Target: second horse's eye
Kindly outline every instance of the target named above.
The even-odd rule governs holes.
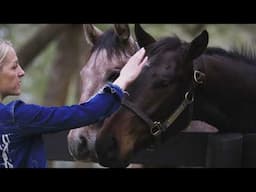
[[[107,81],[111,82],[115,81],[118,77],[120,73],[119,71],[114,71],[112,72],[111,72],[107,79]]]

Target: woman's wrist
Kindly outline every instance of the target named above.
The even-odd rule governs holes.
[[[123,90],[127,90],[126,89],[128,85],[128,82],[119,77],[112,83],[118,86]]]

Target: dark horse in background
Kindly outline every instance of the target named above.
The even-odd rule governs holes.
[[[124,167],[128,165],[133,153],[159,140],[163,141],[177,134],[188,126],[191,120],[200,120],[208,123],[218,128],[220,133],[228,133],[232,132],[243,133],[249,133],[256,132],[256,120],[255,116],[256,106],[256,65],[255,58],[251,57],[249,53],[243,54],[236,52],[227,51],[220,48],[207,48],[208,44],[208,32],[204,31],[189,43],[181,40],[177,37],[167,37],[157,41],[139,25],[135,25],[135,34],[140,47],[145,47],[149,60],[148,65],[135,82],[129,87],[128,91],[130,95],[125,98],[122,108],[116,113],[105,121],[97,135],[96,144],[96,150],[99,164],[110,167]]]
[[[84,27],[85,37],[88,43],[92,45],[88,58],[85,65],[81,71],[80,75],[82,80],[82,92],[80,102],[84,102],[94,95],[101,88],[108,82],[112,82],[119,76],[119,72],[126,63],[131,56],[138,50],[138,46],[130,34],[130,30],[128,24],[115,24],[114,27],[109,29],[104,32],[99,29],[95,26],[91,24],[85,24]],[[96,137],[97,133],[103,122],[99,122],[96,124],[85,127],[76,129],[70,131],[68,137],[68,146],[70,154],[77,160],[85,160],[89,161],[92,160],[97,161],[95,150],[95,145]]]

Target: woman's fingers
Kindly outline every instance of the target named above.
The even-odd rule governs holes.
[[[135,61],[139,63],[137,64],[139,64],[141,60],[142,60],[145,53],[145,50],[146,49],[142,48],[134,54],[131,58],[131,61]]]
[[[143,60],[140,64],[143,68],[144,64],[145,66],[148,60],[148,56],[145,56]]]

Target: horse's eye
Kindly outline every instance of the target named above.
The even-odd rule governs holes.
[[[165,80],[161,79],[163,80],[159,80],[155,82],[154,82],[152,86],[154,87],[152,88],[161,88],[166,87],[170,85],[170,80]]]
[[[111,82],[115,81],[118,77],[120,73],[119,71],[114,71],[112,72],[111,72],[107,79],[107,81]]]

